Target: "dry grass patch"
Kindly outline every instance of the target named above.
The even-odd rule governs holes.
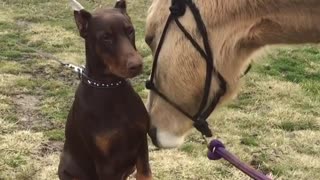
[[[43,138],[40,133],[34,133],[26,131],[19,131],[14,133],[6,134],[2,134],[0,137],[0,143],[1,165],[1,172],[2,172],[0,177],[4,179],[20,179],[31,178],[36,172],[36,170],[34,158],[38,152],[40,148]]]

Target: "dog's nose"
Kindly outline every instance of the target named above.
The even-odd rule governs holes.
[[[137,74],[141,72],[143,67],[143,64],[140,62],[129,62],[127,66],[129,72],[135,74]]]
[[[148,133],[149,137],[150,137],[153,144],[154,145],[157,147],[159,147],[159,143],[157,139],[157,129],[155,127],[151,127]]]

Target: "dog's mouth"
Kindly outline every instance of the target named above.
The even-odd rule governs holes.
[[[137,76],[142,73],[143,69],[143,64],[141,63],[135,63],[137,64],[129,65],[131,64],[127,65],[127,73],[129,77],[129,78],[133,78],[133,77]]]
[[[138,67],[133,69],[127,69],[127,71],[123,73],[120,74],[119,72],[119,76],[125,79],[128,79],[133,78],[142,74],[143,70],[143,69],[142,65]]]
[[[126,78],[133,78],[141,74],[142,74],[142,67],[134,71],[129,71],[128,73],[128,77]]]
[[[122,64],[123,65],[118,64],[118,65],[110,63],[106,63],[109,61],[104,61],[106,65],[104,74],[111,74],[119,77],[125,79],[133,78],[143,73],[143,66],[142,59],[141,61]]]
[[[142,68],[141,70],[133,72],[129,72],[128,70],[128,72],[120,73],[112,73],[112,75],[116,76],[123,79],[129,79],[134,78],[142,74]]]

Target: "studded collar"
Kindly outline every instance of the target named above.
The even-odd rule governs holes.
[[[88,85],[94,88],[104,89],[108,89],[115,88],[119,87],[127,83],[127,80],[126,80],[122,78],[117,78],[116,80],[109,82],[111,81],[100,81],[89,77],[85,72],[85,67],[83,66],[79,67],[72,64],[63,64],[67,67],[71,69],[78,74],[79,78],[83,83]]]
[[[106,89],[116,88],[121,86],[125,84],[127,81],[125,79],[119,78],[113,81],[101,81],[95,80],[89,77],[88,76],[88,75],[84,73],[84,71],[83,70],[80,74],[79,72],[79,76],[82,82],[90,86],[95,88]]]

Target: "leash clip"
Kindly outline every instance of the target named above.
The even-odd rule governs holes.
[[[78,73],[82,73],[83,72],[83,68],[76,66],[72,64],[67,64],[65,65],[74,71],[74,72]]]
[[[79,67],[75,65],[71,64],[65,64],[65,66],[71,69],[78,74],[78,78],[81,79],[82,77],[82,76],[84,69],[83,67]]]

